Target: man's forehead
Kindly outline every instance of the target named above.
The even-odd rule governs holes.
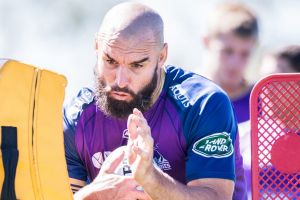
[[[125,37],[120,34],[113,34],[111,35],[106,35],[102,37],[100,41],[101,49],[105,52],[112,54],[112,52],[118,53],[122,53],[126,54],[131,53],[140,53],[151,52],[156,49],[157,45],[156,41],[152,38],[144,35],[143,36],[139,36]]]
[[[112,28],[110,29],[105,30],[107,31],[99,32],[97,36],[98,41],[103,41],[104,43],[117,44],[115,43],[124,44],[128,44],[128,43],[132,44],[139,43],[143,43],[156,42],[155,36],[153,34],[151,30],[145,28],[145,29],[139,31],[134,33],[135,34],[129,33],[125,30],[116,30]]]
[[[108,41],[114,41],[125,38],[124,40],[129,41],[131,44],[145,42],[150,42],[154,41],[158,43],[163,43],[163,22],[159,14],[152,9],[144,5],[135,3],[123,3],[111,9],[106,15],[103,20],[98,34],[101,40]]]
[[[238,49],[248,50],[250,51],[255,47],[256,43],[254,39],[250,38],[242,38],[233,34],[223,34],[216,38],[215,39],[216,43],[221,47],[230,47]]]

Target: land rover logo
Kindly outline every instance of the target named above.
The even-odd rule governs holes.
[[[202,156],[207,157],[223,158],[232,155],[233,151],[233,148],[232,141],[229,134],[225,132],[221,132],[223,133],[216,133],[202,138],[194,143],[193,148],[193,152]]]

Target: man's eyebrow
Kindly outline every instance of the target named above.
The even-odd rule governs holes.
[[[142,63],[149,60],[149,57],[146,57],[139,60],[135,61],[134,61],[131,63],[129,64],[137,64]],[[116,61],[116,60],[109,55],[110,54],[105,53],[105,55],[108,59]]]
[[[111,56],[106,53],[105,54],[105,55],[108,59],[116,61],[115,60],[115,59],[111,57]]]
[[[135,61],[129,64],[137,64],[142,63],[149,60],[149,57],[144,57],[146,58],[143,58],[139,60]]]

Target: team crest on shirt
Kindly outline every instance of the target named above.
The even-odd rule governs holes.
[[[122,134],[122,138],[127,139],[129,139],[129,136],[128,129],[125,129]]]
[[[218,133],[212,134],[200,139],[194,143],[192,151],[197,154],[206,157],[223,158],[228,157],[233,154],[234,149],[232,143],[232,141],[230,137],[230,134],[226,132],[221,132],[223,133]]]
[[[167,171],[172,169],[170,164],[168,160],[158,151],[158,148],[156,144],[156,148],[155,146],[154,151],[153,160],[158,167],[162,170]]]

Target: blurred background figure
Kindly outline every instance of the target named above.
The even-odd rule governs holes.
[[[300,73],[300,45],[289,45],[272,52],[273,53],[268,53],[263,57],[261,66],[260,71],[261,77],[275,73]],[[240,143],[241,151],[242,156],[243,154],[244,161],[245,173],[249,184],[251,184],[251,145],[250,126],[250,122],[249,120],[239,124]],[[289,110],[285,110],[286,108],[285,106],[281,107],[286,111],[281,110],[279,106],[273,105],[269,107],[276,113],[281,113],[283,117],[278,114],[277,119],[285,118],[286,112],[290,112]],[[294,125],[299,125],[299,122],[294,122],[296,118],[285,123],[285,125],[290,128],[296,126]],[[250,190],[248,194],[248,199],[252,198]],[[249,191],[252,187],[248,187]]]
[[[249,99],[253,84],[246,79],[246,69],[252,54],[257,46],[258,40],[258,24],[256,15],[245,5],[238,3],[231,3],[227,2],[219,5],[212,13],[209,17],[207,35],[203,38],[204,45],[207,50],[208,61],[205,67],[209,73],[207,76],[213,80],[227,92],[232,102],[237,118],[238,123],[246,123],[245,129],[250,131],[249,120]],[[246,175],[247,188],[250,198],[251,188],[251,164],[247,162],[244,166]],[[243,146],[245,142],[251,142],[249,141],[241,141],[242,156],[251,159],[249,152],[245,151]],[[243,162],[243,159],[237,159],[236,162]],[[243,175],[244,171],[239,173]]]
[[[280,48],[271,53],[266,55],[262,61],[261,71],[262,77],[270,74],[279,73],[298,73],[300,76],[300,45],[291,45]],[[269,105],[270,109],[270,112],[272,112],[275,119],[281,121],[285,125],[287,130],[292,130],[297,129],[299,133],[300,122],[298,116],[294,117],[291,114],[291,109],[286,109],[291,103],[298,108],[299,107],[295,105],[299,102],[292,102],[288,101],[288,95],[292,94],[285,94],[285,96],[281,98],[281,104],[277,105]],[[270,91],[270,100],[274,94]],[[290,92],[292,93],[294,88],[290,88]],[[272,100],[269,102],[272,103]]]
[[[300,45],[290,45],[285,47],[284,47],[272,53],[268,54],[263,58],[261,67],[260,71],[262,75],[263,76],[274,73],[299,73],[300,71]]]
[[[208,30],[207,34],[204,38],[204,44],[208,52],[209,59],[207,67],[210,72],[208,76],[225,90],[231,99],[236,112],[238,122],[240,123],[249,120],[249,98],[252,87],[252,85],[246,78],[246,68],[252,54],[257,44],[258,36],[258,26],[257,19],[253,12],[244,5],[236,3],[226,3],[218,6],[209,18]]]

